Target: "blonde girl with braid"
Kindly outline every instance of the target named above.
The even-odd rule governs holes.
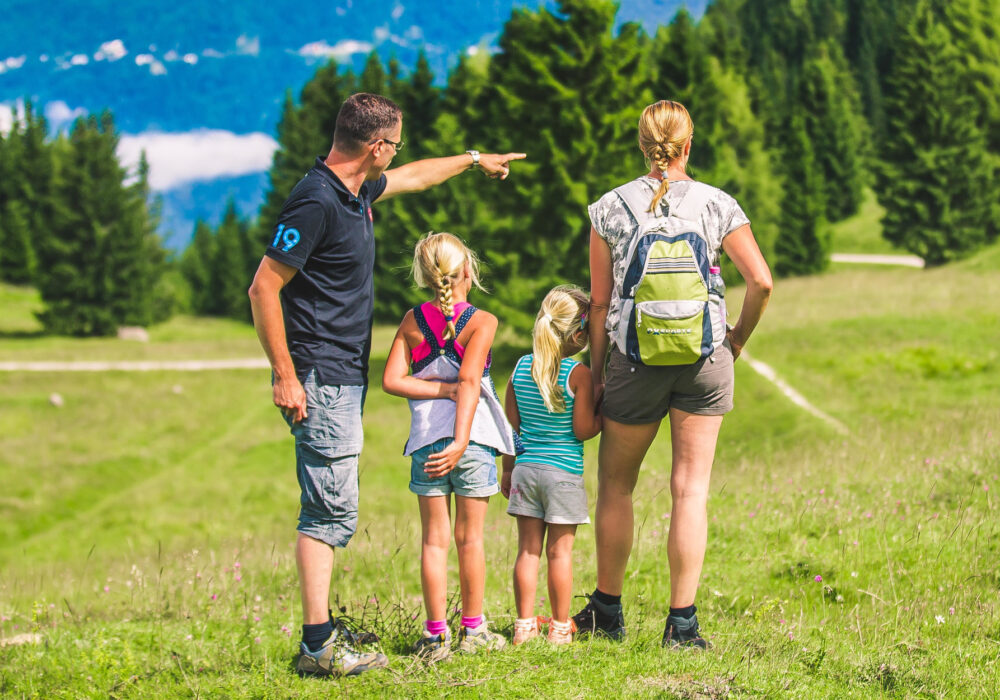
[[[508,384],[505,402],[508,420],[520,434],[524,449],[516,458],[504,456],[501,492],[510,500],[507,512],[517,518],[518,548],[513,577],[517,616],[512,643],[519,644],[539,635],[542,621],[548,621],[547,640],[554,644],[566,644],[572,640],[573,624],[569,616],[573,585],[572,550],[577,525],[590,522],[583,478],[583,442],[601,431],[601,417],[595,415],[590,368],[571,358],[585,348],[588,342],[589,298],[581,289],[562,285],[551,290],[543,300],[534,325],[532,353],[519,358]],[[551,619],[534,616],[538,568],[543,546],[546,552]]]
[[[590,336],[594,397],[600,397],[603,426],[600,442],[595,524],[597,555],[596,587],[586,606],[574,617],[579,629],[621,641],[627,634],[622,596],[634,531],[633,494],[647,453],[665,418],[670,423],[670,526],[667,543],[669,570],[662,573],[663,589],[669,588],[669,608],[661,642],[665,648],[708,648],[708,641],[700,634],[695,602],[707,545],[707,500],[716,444],[723,418],[733,407],[734,363],[765,310],[772,288],[771,274],[752,233],[748,218],[732,195],[706,183],[696,181],[686,172],[693,145],[694,123],[687,109],[678,102],[663,100],[645,107],[638,122],[638,145],[650,167],[647,173],[608,192],[589,207],[592,316]],[[724,290],[714,282],[722,252],[730,258],[747,284],[736,325],[706,334],[711,339],[700,358],[688,364],[647,364],[634,352],[640,327],[635,260],[642,240],[652,247],[666,244],[641,273],[660,276],[663,290],[694,271],[706,285],[697,291],[716,296],[721,309]],[[682,315],[682,305],[662,296],[647,303],[647,314],[673,320]],[[684,258],[685,249],[699,250],[697,257]],[[657,239],[650,243],[649,230]]]
[[[430,290],[434,297],[406,312],[392,344],[383,376],[383,389],[390,394],[408,398],[412,424],[403,455],[411,458],[410,490],[418,496],[422,535],[421,579],[427,618],[422,636],[414,643],[415,654],[434,662],[450,655],[452,638],[446,622],[448,553],[451,540],[451,497],[455,500],[454,536],[458,553],[462,614],[458,650],[468,653],[504,647],[504,637],[490,630],[482,611],[485,583],[484,525],[489,497],[498,492],[496,454],[515,454],[514,432],[506,419],[490,375],[491,347],[498,324],[496,316],[475,308],[466,300],[473,287],[481,288],[476,257],[455,235],[435,232],[417,242],[411,271],[418,287]]]

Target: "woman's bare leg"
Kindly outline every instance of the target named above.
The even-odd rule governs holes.
[[[621,595],[625,573],[633,542],[634,529],[632,496],[641,463],[659,428],[659,422],[641,425],[628,425],[604,418],[599,450],[598,493],[595,514],[595,528],[597,559],[597,588],[608,595]]]
[[[707,546],[707,502],[710,478],[722,416],[701,416],[671,408],[670,417],[672,448],[671,492],[673,502],[668,540],[668,551],[671,585],[671,608],[685,607],[694,603]]]

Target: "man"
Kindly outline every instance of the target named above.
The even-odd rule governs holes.
[[[388,664],[385,655],[358,652],[349,633],[333,624],[328,606],[334,547],[345,547],[356,529],[358,498],[358,458],[362,448],[361,414],[366,388],[373,308],[374,245],[372,203],[405,193],[422,191],[476,166],[492,178],[506,179],[510,161],[526,157],[523,153],[481,154],[473,150],[457,156],[421,160],[386,171],[396,153],[403,147],[401,109],[389,99],[361,92],[346,99],[338,114],[332,147],[325,160],[321,158],[291,192],[278,219],[274,234],[249,291],[255,327],[273,370],[273,400],[285,416],[295,437],[297,474],[302,492],[296,553],[304,620],[298,672],[322,675],[353,675]]]

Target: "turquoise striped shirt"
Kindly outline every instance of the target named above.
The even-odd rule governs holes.
[[[574,474],[583,474],[583,443],[575,437],[572,423],[574,396],[569,386],[569,377],[578,362],[569,358],[561,360],[557,386],[562,387],[565,409],[563,413],[552,413],[547,409],[537,386],[531,375],[533,355],[529,354],[519,359],[511,376],[520,418],[520,434],[526,451],[516,457],[516,464],[542,464],[556,467]]]

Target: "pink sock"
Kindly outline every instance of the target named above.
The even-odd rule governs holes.
[[[465,616],[463,615],[461,619],[461,623],[464,628],[474,629],[478,627],[482,624],[484,620],[484,616],[482,614],[472,617]]]
[[[447,624],[446,620],[426,620],[424,625],[427,632],[432,635],[444,634],[447,630]]]

